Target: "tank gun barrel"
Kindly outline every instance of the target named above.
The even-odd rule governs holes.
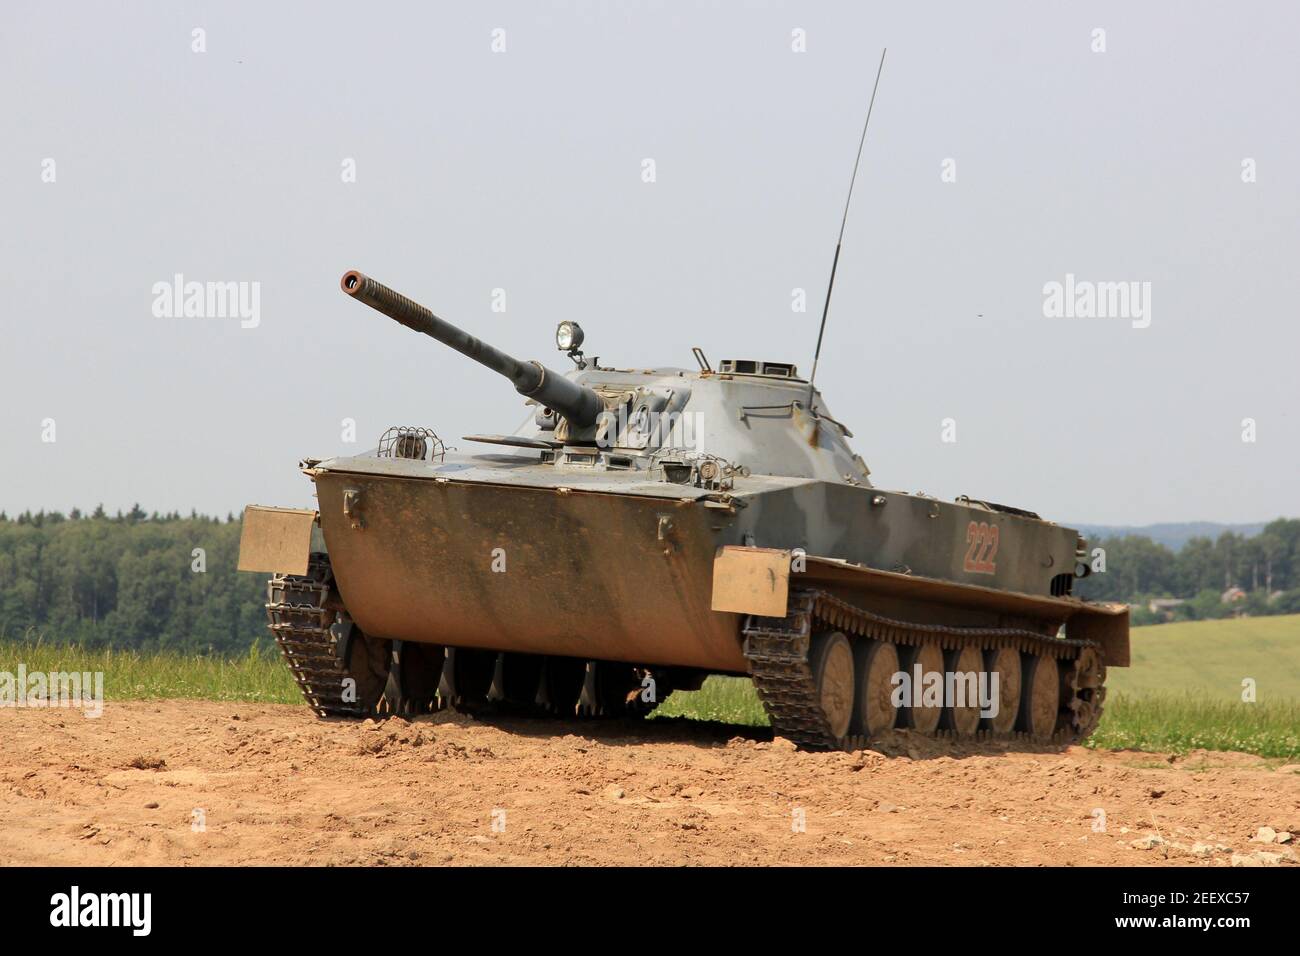
[[[594,425],[604,408],[604,403],[594,391],[568,379],[535,361],[520,361],[471,335],[435,315],[432,311],[358,271],[352,270],[342,276],[341,287],[346,294],[414,330],[429,336],[509,379],[519,393],[560,414],[574,426],[581,428]]]

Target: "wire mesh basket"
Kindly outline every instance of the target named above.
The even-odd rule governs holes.
[[[377,453],[379,457],[400,458],[434,462],[443,460],[447,449],[445,444],[432,429],[415,426],[393,426],[386,430],[380,438]]]

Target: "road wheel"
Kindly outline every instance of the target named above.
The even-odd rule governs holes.
[[[544,659],[539,698],[540,702],[549,712],[561,717],[573,717],[584,685],[586,670],[586,661],[570,657],[548,656]]]
[[[355,700],[365,713],[377,712],[387,684],[391,660],[391,642],[369,637],[353,624],[347,650],[346,668],[348,677],[355,681]],[[348,687],[344,687],[344,700],[348,695]]]
[[[491,696],[512,708],[527,710],[536,706],[545,658],[540,655],[513,653],[502,653],[499,668]]]
[[[892,643],[864,639],[855,646],[855,678],[856,692],[855,715],[851,730],[855,734],[877,737],[890,730],[896,725],[899,712],[892,700],[895,689],[891,679],[900,671],[898,651]]]
[[[992,690],[992,678],[996,674],[997,682],[996,701],[997,709],[994,715],[986,719],[987,729],[999,734],[1009,733],[1015,728],[1020,711],[1022,675],[1021,653],[1013,648],[1006,647],[998,649],[985,651],[985,661],[987,670],[990,675],[990,690]]]
[[[854,703],[854,658],[852,648],[844,634],[834,631],[814,635],[810,655],[810,663],[819,703],[833,737],[840,738],[847,734],[853,717]]]
[[[498,652],[466,648],[448,648],[440,694],[457,709],[471,712],[486,705],[495,674]]]
[[[944,725],[960,737],[973,737],[978,730],[981,718],[980,686],[987,686],[987,679],[981,680],[983,673],[983,655],[978,647],[970,645],[948,652],[948,669],[954,676],[953,686],[954,690],[953,699],[945,702],[944,715]]]
[[[927,735],[933,735],[938,728],[943,710],[942,701],[943,675],[943,652],[937,644],[927,643],[915,648],[909,662],[909,669],[911,696],[907,703],[908,725],[914,730]],[[932,674],[938,674],[939,688],[938,703],[930,704],[920,702],[924,700],[928,676]]]
[[[614,661],[593,661],[587,662],[583,686],[578,705],[578,713],[583,716],[594,717],[619,717],[625,715],[629,701],[634,697],[634,688],[639,685],[635,668],[630,664]]]
[[[386,710],[391,713],[406,715],[429,713],[436,709],[438,692],[445,659],[444,646],[400,641],[393,641],[392,664],[385,696]]]
[[[1059,713],[1060,697],[1060,677],[1056,659],[1027,653],[1023,660],[1023,685],[1021,709],[1021,729],[1030,735],[1032,739],[1041,742],[1050,740],[1055,730]]]
[[[1067,697],[1070,729],[1076,740],[1081,742],[1091,735],[1100,721],[1106,695],[1104,684],[1106,676],[1106,668],[1103,657],[1096,648],[1086,647],[1080,651],[1079,656],[1063,668],[1064,683],[1069,692]]]

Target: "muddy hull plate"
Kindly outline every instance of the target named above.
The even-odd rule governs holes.
[[[522,488],[322,471],[316,475],[322,527],[340,594],[358,624],[369,634],[415,642],[590,659],[695,667],[724,672],[746,672],[737,615],[712,611],[711,584],[717,532],[714,513],[696,502],[550,488]]]

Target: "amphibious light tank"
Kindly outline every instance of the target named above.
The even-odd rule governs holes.
[[[1077,533],[1016,508],[963,496],[954,502],[875,488],[846,428],[791,363],[727,358],[714,369],[698,348],[695,368],[612,368],[584,358],[580,327],[562,322],[555,341],[576,366],[565,374],[503,353],[355,270],[341,278],[344,293],[506,377],[530,406],[527,421],[509,434],[466,436],[485,450],[456,454],[430,428],[391,427],[368,454],[301,462],[316,488],[317,512],[252,506],[245,511],[240,568],[271,572],[268,612],[272,631],[308,703],[323,717],[497,706],[557,715],[637,713],[651,708],[672,689],[696,688],[709,673],[751,676],[776,732],[813,748],[856,746],[897,726],[924,733],[1077,741],[1091,733],[1101,715],[1106,667],[1129,664],[1127,608],[1072,598],[1073,581],[1088,572],[1086,544]]]

